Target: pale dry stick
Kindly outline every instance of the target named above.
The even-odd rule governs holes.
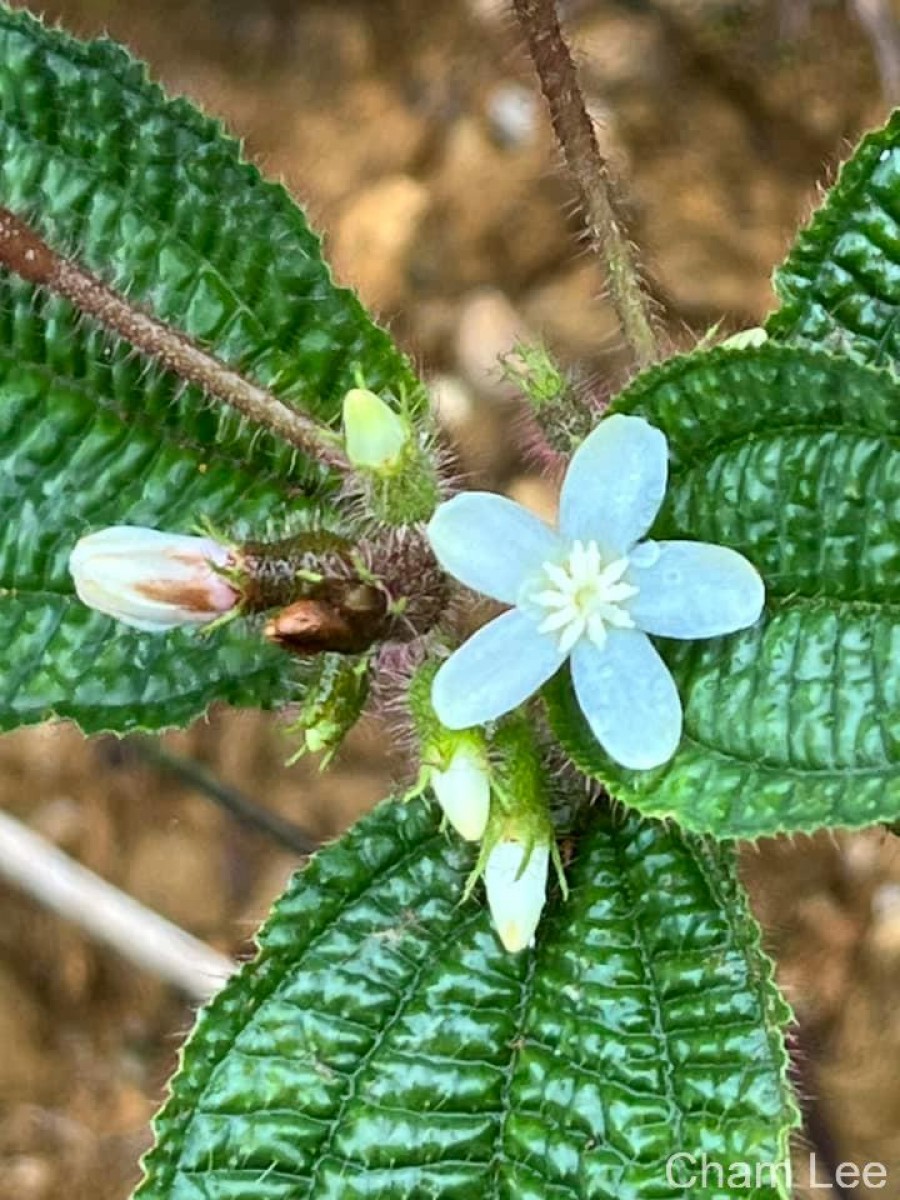
[[[351,470],[337,434],[311,417],[292,408],[215,357],[186,336],[125,299],[88,270],[54,251],[27,223],[6,208],[0,207],[0,263],[30,282],[38,284],[70,301],[80,313],[84,313],[187,382],[193,383],[312,458],[346,472]]]
[[[67,856],[55,846],[7,814],[0,812],[0,876],[45,906],[109,946],[126,959],[181,990],[195,1001],[207,1002],[237,969],[232,961],[141,904]]]
[[[585,106],[574,63],[560,27],[555,0],[513,0],[513,5],[525,35],[549,110],[554,131],[561,147],[569,171],[577,187],[591,245],[605,265],[610,297],[638,368],[656,361],[661,356],[653,326],[651,301],[643,287],[634,247],[628,238],[626,224],[620,212],[612,171],[601,153],[591,119]]]

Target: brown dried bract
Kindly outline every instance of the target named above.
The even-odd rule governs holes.
[[[331,651],[348,654],[359,653],[369,648],[384,635],[387,613],[387,601],[384,593],[372,585],[352,580],[328,580],[316,588],[314,593],[284,608],[267,623],[264,631],[266,638],[297,654],[307,655]]]

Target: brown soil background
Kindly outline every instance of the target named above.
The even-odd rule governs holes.
[[[285,179],[326,237],[329,258],[437,382],[444,420],[457,434],[472,475],[541,506],[550,502],[545,483],[527,477],[502,432],[511,404],[493,372],[496,358],[522,329],[542,335],[567,365],[602,389],[620,380],[624,358],[597,265],[578,248],[578,223],[517,32],[503,5],[492,0],[294,0],[162,0],[150,6],[119,0],[68,0],[35,7],[80,35],[109,31],[143,57],[172,93],[186,93],[240,134],[266,174]],[[871,42],[852,7],[836,3],[711,0],[566,4],[592,114],[631,197],[635,232],[673,346],[686,346],[719,318],[727,331],[757,323],[771,303],[769,274],[815,201],[815,191],[863,129],[883,121],[892,84],[876,64],[892,47]],[[0,1200],[124,1200],[136,1178],[136,1164],[191,1012],[181,998],[13,892],[0,890]],[[896,1195],[900,1171],[900,861],[893,836],[875,832],[764,843],[745,853],[746,878],[784,989],[795,1007],[812,1136],[839,1159],[885,1162],[895,1182],[870,1196]],[[247,953],[253,931],[296,863],[265,838],[242,830],[204,798],[136,759],[110,738],[87,743],[72,727],[17,732],[0,740],[0,803],[100,874],[226,953]],[[273,717],[219,710],[188,732],[165,739],[268,807],[329,839],[386,791],[392,771],[376,724],[360,730],[327,777],[310,765],[281,766],[290,748]]]

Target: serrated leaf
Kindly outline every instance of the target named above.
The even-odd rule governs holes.
[[[802,349],[769,345],[757,350],[693,354],[645,374],[615,402],[615,410],[643,416],[668,434],[671,482],[653,537],[686,538],[729,545],[747,556],[763,574],[767,590],[766,611],[758,626],[721,640],[659,643],[678,683],[685,710],[685,735],[677,755],[661,769],[630,772],[607,759],[585,724],[564,673],[547,690],[553,730],[580,768],[602,780],[616,796],[651,816],[672,816],[687,828],[726,837],[750,837],[830,826],[861,826],[900,815],[900,386],[891,376],[847,360]]]
[[[74,602],[66,555],[81,533],[109,524],[134,523],[187,532],[204,515],[228,530],[265,534],[328,502],[335,485],[320,468],[234,414],[137,358],[129,346],[113,341],[60,301],[3,272],[0,287],[0,729],[43,720],[55,714],[74,718],[88,731],[183,724],[218,699],[240,704],[272,705],[290,694],[294,685],[286,656],[265,647],[247,623],[236,623],[206,639],[182,632],[155,638],[126,631]],[[282,188],[265,182],[218,126],[183,100],[169,101],[124,50],[107,40],[84,44],[44,27],[26,13],[0,7],[0,203],[29,219],[54,249],[71,254],[114,286],[299,408],[333,422],[359,367],[372,388],[416,393],[409,365],[348,292],[335,287],[302,214]]]
[[[786,1084],[781,1029],[788,1017],[734,875],[732,851],[651,822],[596,813],[575,847],[569,901],[552,900],[534,951],[511,957],[501,949],[480,901],[459,902],[472,857],[457,841],[439,832],[433,814],[419,802],[382,805],[296,877],[260,936],[260,953],[202,1014],[156,1127],[158,1142],[147,1158],[136,1200],[345,1200],[376,1196],[384,1200],[495,1200],[592,1197],[596,1200],[683,1200],[686,1188],[666,1182],[666,1160],[680,1149],[726,1163],[782,1164],[795,1111]],[[789,1195],[782,1168],[779,1186],[689,1189],[696,1198],[775,1200]]]
[[[897,367],[900,357],[900,113],[895,112],[886,126],[864,138],[842,169],[837,182],[807,228],[801,232],[785,263],[775,272],[774,285],[782,307],[770,317],[766,328],[773,338],[822,345],[876,365]]]

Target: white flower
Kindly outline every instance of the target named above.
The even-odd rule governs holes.
[[[631,769],[648,769],[666,762],[678,748],[682,726],[681,702],[672,677],[647,635],[691,640],[722,635],[754,624],[763,609],[764,587],[757,570],[733,549],[692,541],[638,542],[648,531],[661,506],[667,482],[667,448],[664,434],[641,418],[616,414],[602,421],[574,454],[562,487],[558,533],[515,502],[491,493],[462,493],[437,509],[427,532],[442,566],[466,585],[513,607],[478,631],[442,665],[435,678],[431,699],[437,716],[449,728],[460,729],[484,723],[514,709],[541,686],[570,658],[575,695],[594,734],[611,758]]]
[[[545,902],[550,849],[548,844],[535,845],[530,848],[517,840],[501,840],[490,850],[484,870],[484,879],[489,907],[495,928],[506,950],[515,953],[532,944],[534,936]]]
[[[430,775],[430,783],[440,806],[449,822],[465,840],[474,841],[480,840],[486,828],[490,809],[490,775],[484,752],[477,746],[463,743],[454,751],[445,769],[433,768]]]
[[[410,437],[410,427],[378,395],[366,389],[354,388],[347,393],[343,405],[343,418],[346,450],[350,462],[357,468],[389,473],[399,465],[403,451]]]
[[[174,534],[136,526],[112,526],[80,538],[70,555],[69,566],[77,594],[84,604],[140,630],[160,632],[185,624],[205,624],[235,607],[240,596],[216,570],[231,563],[231,550],[210,538]]]

